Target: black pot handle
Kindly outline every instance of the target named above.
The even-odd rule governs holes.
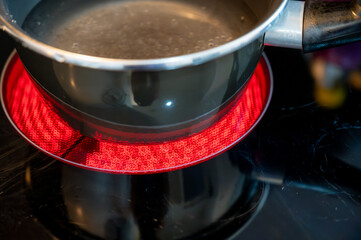
[[[314,150],[315,145],[310,144],[306,144],[304,139],[300,138],[298,134],[291,131],[280,132],[276,130],[281,126],[274,125],[264,125],[257,128],[239,144],[229,151],[239,166],[242,172],[249,174],[253,179],[272,184],[313,190],[327,194],[337,194],[344,193],[361,200],[361,166],[353,166],[346,161],[348,157],[346,153],[340,152],[332,152],[331,149],[336,147],[329,141],[317,151]],[[345,142],[337,136],[332,136],[331,132],[330,139],[337,139]],[[356,141],[353,147],[358,147]],[[345,146],[350,147],[348,142]],[[330,146],[324,147],[329,144]]]
[[[361,0],[305,0],[307,2],[290,0],[286,8],[279,18],[265,34],[265,45],[291,48],[302,49],[305,53],[327,48],[333,47],[356,42],[361,40]]]
[[[307,0],[305,4],[304,13],[303,36],[303,52],[309,52],[325,48],[328,48],[351,43],[356,42],[361,40],[361,5],[360,7],[361,0]]]

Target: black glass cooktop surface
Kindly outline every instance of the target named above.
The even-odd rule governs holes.
[[[240,223],[239,227],[244,226],[241,231],[234,235],[235,239],[359,239],[361,234],[361,136],[361,64],[351,57],[359,48],[359,44],[350,47],[309,55],[302,55],[299,51],[276,48],[266,48],[265,52],[270,60],[274,76],[274,94],[269,109],[255,130],[243,141],[232,150],[232,154],[242,161],[248,162],[247,174],[258,183],[256,190],[264,193],[262,201],[255,197],[257,204],[261,204],[253,216]],[[56,172],[50,172],[63,164],[37,151],[17,134],[1,110],[0,118],[0,239],[99,239],[93,234],[87,234],[77,228],[73,228],[65,234],[59,234],[57,225],[66,226],[63,218],[56,218],[61,215],[65,205],[72,205],[69,199],[58,206],[54,197],[41,201],[29,197],[29,192],[33,191],[31,181],[44,186],[50,185],[49,178],[57,179]],[[13,48],[12,41],[0,32],[0,59],[2,67]],[[46,213],[54,218],[51,222],[45,222],[39,214],[51,204],[56,207],[54,211]],[[119,233],[107,235],[109,239],[127,239]],[[229,234],[217,235],[217,239],[228,238]],[[59,188],[58,192],[65,191],[62,187],[63,182],[58,182]],[[50,188],[40,188],[54,194]],[[267,197],[264,189],[270,186]],[[236,215],[231,218],[243,218]],[[79,210],[78,215],[84,214]]]

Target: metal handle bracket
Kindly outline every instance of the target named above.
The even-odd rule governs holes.
[[[355,0],[343,1],[339,0],[335,1],[319,0],[308,0],[305,5],[305,9],[303,43],[303,48],[304,52],[309,52],[325,48],[329,48],[350,43],[356,42],[361,40],[361,8],[359,4],[360,0]]]
[[[266,32],[265,39],[265,45],[272,46],[292,48],[298,49],[302,49],[303,22],[304,6],[304,2],[300,1],[289,1],[287,6],[284,11],[284,12],[274,25]]]

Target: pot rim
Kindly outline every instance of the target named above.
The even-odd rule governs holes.
[[[283,0],[271,16],[252,30],[241,37],[220,46],[203,51],[190,54],[172,57],[153,59],[137,59],[135,60],[107,58],[98,57],[75,53],[63,50],[50,46],[31,37],[18,27],[18,25],[11,19],[4,6],[4,1],[2,0],[0,7],[0,28],[7,32],[17,40],[22,46],[49,58],[61,63],[65,63],[88,68],[116,71],[130,70],[149,71],[171,70],[189,66],[198,65],[226,55],[236,51],[254,41],[263,35],[279,17],[284,10],[289,0]]]

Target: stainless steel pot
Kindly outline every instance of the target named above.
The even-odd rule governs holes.
[[[275,0],[211,1],[204,2],[200,0],[159,1],[75,0],[54,1],[44,0],[0,0],[0,26],[18,41],[17,50],[27,70],[46,92],[53,96],[59,105],[83,119],[83,124],[93,127],[81,127],[81,131],[88,136],[106,129],[118,129],[122,131],[149,132],[157,132],[183,129],[208,119],[206,126],[217,120],[218,112],[231,102],[234,96],[240,93],[255,69],[265,44],[313,50],[324,47],[358,40],[357,31],[359,23],[358,10],[358,2],[309,0],[305,5],[300,1]],[[159,45],[168,35],[173,39],[168,45]],[[204,38],[201,46],[194,46],[193,39]],[[129,22],[130,26],[117,24],[119,19]],[[183,32],[185,26],[192,26],[192,32]],[[125,6],[125,10],[114,11],[120,6]],[[118,11],[123,11],[120,18],[115,17]],[[173,20],[181,22],[172,28]],[[177,43],[185,51],[178,51]],[[119,58],[114,57],[120,48]],[[147,19],[145,23],[138,23],[143,19]],[[305,23],[302,17],[305,11]],[[121,35],[123,29],[127,34]],[[118,43],[123,45],[116,47]]]

